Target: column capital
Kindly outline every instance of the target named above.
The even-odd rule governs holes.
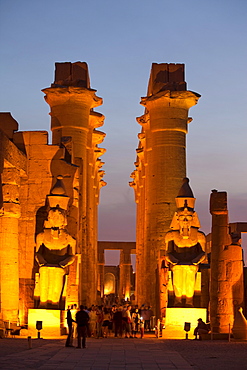
[[[105,117],[104,115],[98,112],[92,111],[90,112],[89,121],[89,125],[94,128],[96,128],[100,127],[104,125],[104,121]]]
[[[47,88],[40,90],[45,94],[46,94],[44,98],[47,103],[52,107],[58,105],[76,103],[81,104],[88,105],[90,109],[99,106],[103,104],[103,99],[95,95],[96,90],[80,87],[67,86],[69,87],[53,87]]]
[[[176,91],[164,90],[166,91],[161,91],[156,94],[150,96],[144,97],[141,98],[141,100],[140,104],[148,108],[148,109],[152,107],[156,107],[161,104],[168,107],[173,108],[179,108],[188,109],[197,104],[198,101],[201,96],[201,95],[195,92],[189,91]]]
[[[108,182],[103,181],[105,180],[100,180],[99,183],[99,189],[100,189],[108,184],[106,183]]]
[[[105,148],[100,148],[96,147],[94,151],[95,158],[99,158],[100,156],[105,154],[106,150]]]
[[[103,142],[106,135],[107,134],[101,131],[97,130],[94,129],[92,135],[92,141],[93,145],[99,144]]]
[[[148,113],[143,114],[142,116],[138,117],[136,117],[136,121],[142,126],[144,130],[148,129],[150,125],[150,118]]]

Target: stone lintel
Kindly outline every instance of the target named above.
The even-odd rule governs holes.
[[[105,250],[125,250],[131,253],[136,249],[136,243],[134,242],[129,242],[111,241],[98,241],[98,248],[99,252],[103,252]]]
[[[241,233],[247,233],[247,222],[234,222],[236,223],[231,223],[229,224],[230,228],[231,233],[232,232]]]

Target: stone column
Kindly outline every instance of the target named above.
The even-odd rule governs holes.
[[[92,136],[91,115],[98,114],[92,109],[102,104],[102,99],[95,95],[96,90],[90,89],[88,70],[86,63],[76,62],[78,63],[56,63],[55,81],[52,87],[42,90],[46,94],[45,99],[51,108],[51,119],[52,143],[59,145],[62,137],[67,136],[71,137],[73,142],[73,154],[74,162],[79,168],[79,189],[78,209],[79,213],[78,222],[78,232],[77,237],[78,249],[82,256],[81,261],[80,284],[80,296],[79,300],[81,304],[90,305],[95,297],[96,287],[95,266],[97,261],[96,254],[96,246],[90,249],[91,243],[95,244],[92,240],[90,232],[90,226],[86,222],[92,219],[93,213],[90,208],[93,197],[90,186],[92,181],[89,180],[92,175],[92,169],[89,164],[90,156],[90,148],[92,148]],[[90,246],[87,245],[90,238]],[[92,253],[94,257],[92,260]]]
[[[127,251],[121,250],[120,255],[120,263],[119,265],[120,269],[119,290],[119,297],[120,299],[125,298],[125,299],[130,298],[131,282],[131,260],[130,251]]]
[[[2,175],[3,195],[3,213],[0,218],[0,278],[1,286],[0,293],[1,311],[3,321],[17,322],[18,318],[19,300],[19,259],[18,236],[18,220],[20,216],[19,191],[19,171],[14,168],[5,168]]]
[[[229,231],[227,201],[227,193],[213,190],[210,200],[210,212],[212,216],[212,235],[211,258],[211,272],[210,295],[210,319],[212,331],[216,333],[228,333],[229,329],[229,324],[232,329],[234,315],[238,307],[243,305],[243,270],[242,249],[240,245],[230,238]]]
[[[104,251],[102,252],[98,252],[98,291],[100,291],[100,295],[102,299],[104,295],[104,274],[105,258]]]
[[[98,181],[97,174],[98,170],[98,166],[96,165],[97,159],[95,156],[95,152],[98,148],[98,144],[102,143],[106,134],[95,129],[95,127],[103,126],[104,120],[104,116],[96,112],[91,112],[90,117],[90,121],[88,136],[87,153],[88,151],[87,172],[87,245],[87,256],[88,280],[87,305],[90,306],[96,303],[97,295],[96,297],[97,289],[97,269],[94,268],[97,264],[97,221],[97,204],[97,200],[95,196],[97,189],[96,181]]]
[[[172,216],[176,210],[175,199],[180,188],[184,177],[186,176],[186,139],[188,119],[188,112],[189,108],[196,104],[200,96],[199,94],[189,91],[184,91],[184,86],[182,91],[173,91],[174,86],[170,84],[168,77],[168,82],[163,84],[165,89],[157,90],[157,84],[151,80],[149,87],[149,95],[141,100],[141,104],[144,105],[149,116],[149,129],[145,131],[147,143],[147,162],[145,190],[145,232],[145,242],[144,246],[146,254],[145,278],[146,292],[145,302],[155,307],[158,300],[156,296],[157,288],[156,269],[159,262],[159,254],[164,245],[164,237],[169,228]],[[172,71],[168,71],[168,75],[172,75]],[[159,74],[157,71],[156,80],[157,80]],[[179,82],[176,90],[179,90]]]

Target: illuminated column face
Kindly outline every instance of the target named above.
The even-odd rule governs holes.
[[[137,256],[141,253],[140,264],[146,273],[144,278],[138,271],[138,258],[137,262],[137,292],[142,290],[143,297],[137,297],[138,303],[140,298],[155,308],[159,298],[156,293],[158,289],[157,275],[156,270],[159,265],[160,251],[164,249],[164,237],[169,228],[172,217],[176,209],[175,200],[183,179],[186,175],[186,139],[189,108],[196,104],[200,96],[199,94],[186,90],[186,83],[184,79],[184,64],[159,64],[153,63],[151,71],[147,96],[141,99],[141,103],[145,108],[145,114],[136,120],[142,125],[142,131],[139,137],[140,142],[137,154],[143,149],[143,163],[145,168],[142,186],[140,201],[137,205],[137,216],[143,218],[142,232],[138,227],[137,234]],[[146,288],[138,288],[140,284]],[[140,179],[136,180],[140,185]],[[143,247],[140,241],[143,240]],[[138,189],[138,183],[135,188]]]
[[[210,202],[210,212],[212,216],[212,225],[211,266],[210,297],[210,318],[212,330],[217,333],[228,333],[230,324],[231,329],[234,321],[234,315],[239,307],[243,306],[244,289],[243,278],[243,254],[241,246],[237,241],[232,241],[229,232],[227,201],[227,193],[214,190],[211,195]]]
[[[127,251],[121,250],[120,257],[120,266],[119,264],[120,270],[119,293],[119,297],[125,299],[130,298],[131,280],[131,258],[130,251]]]
[[[45,100],[50,106],[52,138],[52,143],[58,145],[70,136],[72,142],[71,153],[72,163],[78,165],[78,202],[77,239],[78,249],[81,255],[80,276],[79,299],[80,304],[89,306],[96,303],[97,289],[97,253],[97,209],[100,187],[104,185],[102,179],[103,171],[98,171],[97,160],[106,150],[97,146],[103,141],[105,134],[94,129],[103,125],[105,116],[92,110],[102,104],[102,99],[96,96],[96,91],[90,88],[88,68],[86,63],[78,62],[74,63],[56,63],[55,80],[51,87],[42,90],[45,94]]]
[[[0,295],[2,320],[17,322],[18,318],[19,298],[19,272],[18,225],[18,220],[20,216],[19,193],[19,172],[14,168],[5,168],[2,175],[3,189],[3,214],[0,218],[0,278],[1,286]]]

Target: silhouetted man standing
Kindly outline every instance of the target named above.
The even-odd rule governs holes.
[[[86,341],[87,329],[87,325],[89,320],[89,316],[87,312],[84,310],[84,306],[82,304],[80,307],[80,311],[77,312],[76,315],[77,330],[78,338],[78,344],[77,348],[86,348]]]

